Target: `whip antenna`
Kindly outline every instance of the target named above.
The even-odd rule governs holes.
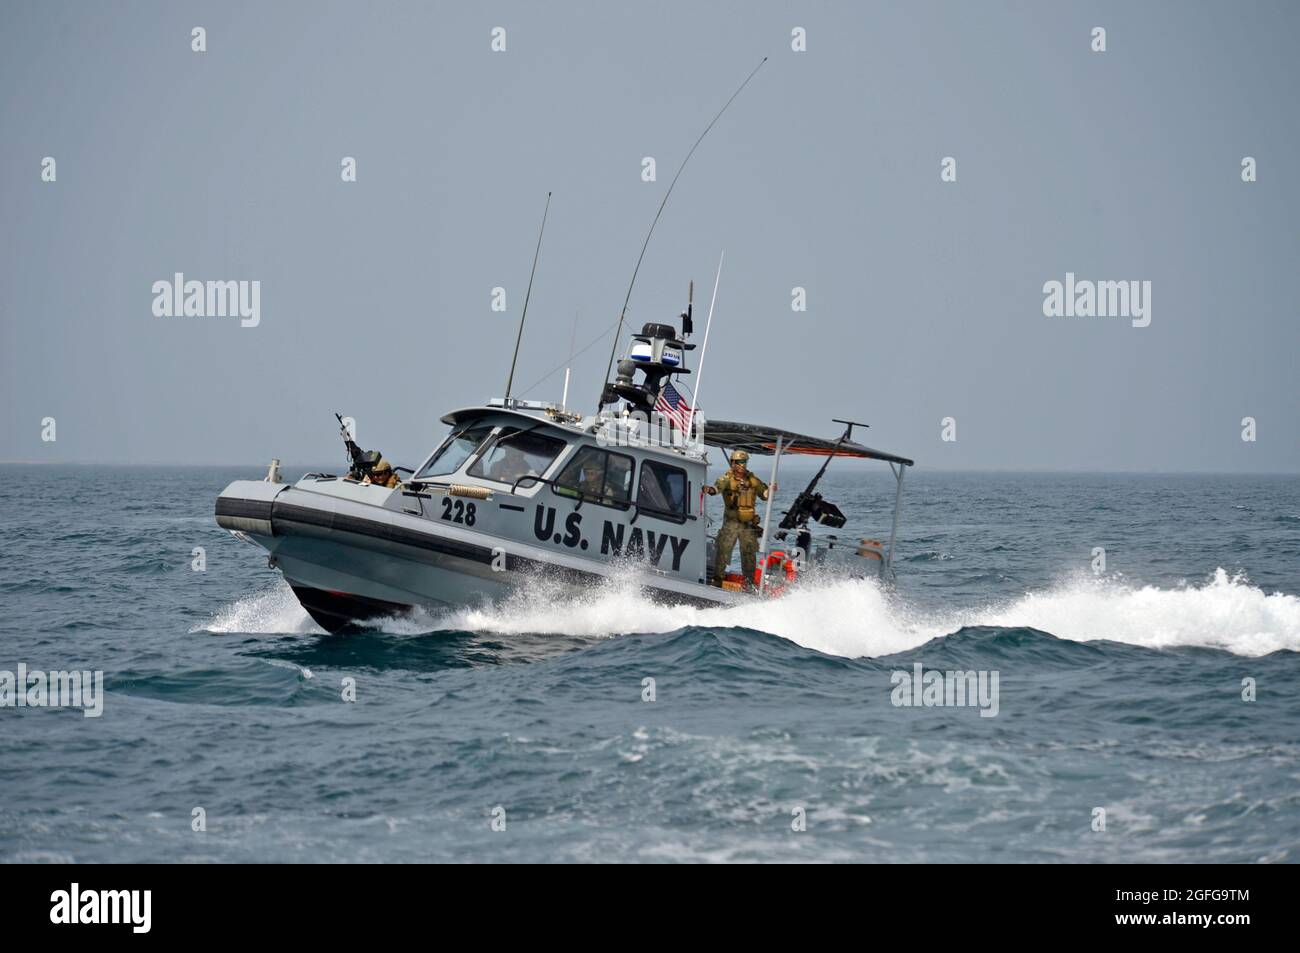
[[[764,57],[719,111],[697,139],[679,167],[668,188],[653,220],[638,257],[620,315],[606,371],[605,381],[607,385],[617,349],[627,308],[639,269],[653,232],[677,181],[688,162],[704,138],[766,61],[768,57]],[[601,402],[598,406],[598,412],[604,405],[604,393],[602,389]]]
[[[527,289],[518,330],[517,338],[505,392],[505,403],[509,401],[514,374],[528,305],[538,260],[552,192],[548,192],[544,212]]]
[[[726,251],[721,251],[720,257],[707,319],[699,361],[696,371],[696,382],[693,395],[696,413],[700,408],[699,394],[702,383],[702,375],[709,337],[720,276]],[[692,426],[694,425],[696,414],[692,413]]]
[[[569,388],[571,367],[576,347],[576,336],[579,314],[576,310],[575,313],[571,342],[569,365],[565,367],[565,374],[563,391],[561,403],[561,410],[567,409],[567,397]]]

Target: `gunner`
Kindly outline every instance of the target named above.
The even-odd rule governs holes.
[[[748,453],[737,449],[730,456],[730,469],[719,478],[714,485],[703,488],[708,495],[722,494],[724,506],[724,520],[715,542],[713,585],[721,587],[725,571],[735,545],[739,541],[744,588],[753,588],[761,526],[756,507],[756,501],[768,499],[769,487],[747,470]],[[778,485],[774,481],[769,492],[776,492]]]
[[[390,488],[394,488],[400,485],[400,481],[387,460],[381,457],[362,482],[366,484],[372,484]]]

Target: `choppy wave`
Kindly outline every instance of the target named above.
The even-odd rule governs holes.
[[[1300,480],[917,474],[903,525],[899,586],[830,580],[781,599],[725,610],[656,606],[626,577],[582,595],[542,585],[497,606],[415,613],[337,636],[324,636],[261,556],[212,523],[212,497],[240,471],[46,469],[0,482],[9,545],[0,550],[8,664],[105,670],[103,718],[23,708],[0,735],[0,758],[17,767],[38,750],[43,770],[8,771],[0,814],[0,859],[103,861],[731,860],[1244,862],[1300,860],[1300,710],[1287,690],[1300,679]],[[893,674],[925,668],[999,671],[998,716],[963,708],[894,705]],[[871,526],[886,487],[832,467],[823,486],[855,522]],[[1125,576],[1088,574],[1092,547],[1105,544]],[[191,811],[204,803],[215,837],[194,838]],[[1110,834],[1090,834],[1091,806],[1107,807]],[[490,807],[509,811],[509,835],[489,829]],[[791,810],[807,808],[808,833],[791,834]],[[190,572],[193,546],[207,548],[207,573]]]
[[[1150,586],[1136,586],[1107,578],[1079,577],[1047,593],[1029,593],[1004,608],[994,612],[981,624],[1031,626],[1074,641],[1108,640],[1153,648],[1192,646],[1222,649],[1239,655],[1258,656],[1281,650],[1300,651],[1300,598],[1286,593],[1267,593],[1241,576],[1230,576],[1220,567],[1205,584],[1166,589]]]
[[[701,608],[658,604],[643,596],[631,575],[620,577],[580,598],[560,585],[533,585],[499,604],[438,612],[421,610],[411,615],[383,620],[376,627],[393,634],[419,634],[437,630],[601,638],[634,633],[669,632],[685,628],[746,628],[780,636],[804,647],[843,657],[881,656],[905,651],[968,627],[1034,628],[1078,643],[1105,640],[1152,648],[1205,647],[1256,657],[1279,650],[1300,651],[1300,597],[1267,592],[1218,568],[1207,582],[1171,588],[1131,584],[1113,577],[1073,576],[1048,589],[977,607],[939,611],[917,609],[871,580],[843,580],[808,585],[781,598],[739,607]],[[302,633],[319,631],[283,583],[271,591],[238,600],[203,628],[211,632]]]

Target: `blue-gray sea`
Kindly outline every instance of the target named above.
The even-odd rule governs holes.
[[[102,715],[52,708],[0,707],[0,859],[12,861],[494,861],[1251,862],[1300,860],[1300,480],[1295,477],[909,473],[895,587],[843,579],[735,610],[661,607],[619,584],[575,602],[538,587],[508,604],[420,614],[334,637],[316,629],[260,551],[215,526],[213,500],[229,480],[262,476],[260,468],[0,466],[0,670],[102,670]],[[966,707],[896,705],[895,675],[920,663],[924,670],[999,673],[997,716]],[[852,517],[844,536],[887,534],[893,480],[850,463],[833,465],[822,489]],[[790,468],[777,503],[790,500],[806,472]],[[356,701],[343,700],[344,680],[354,679]]]

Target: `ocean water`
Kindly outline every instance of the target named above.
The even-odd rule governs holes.
[[[314,626],[260,552],[215,526],[212,501],[226,483],[258,469],[0,466],[0,670],[103,670],[103,715],[53,708],[0,708],[0,859],[11,861],[745,861],[1272,862],[1300,860],[1300,479],[1292,477],[910,473],[895,586],[832,580],[757,606],[708,610],[654,606],[621,580],[576,602],[539,586],[512,603],[390,619],[368,629],[329,637]],[[923,670],[998,673],[997,716],[982,718],[980,707],[896,706],[894,673]],[[835,464],[822,489],[852,517],[844,535],[887,534],[892,480],[854,464]],[[787,502],[801,481],[793,467],[780,482]],[[1094,572],[1094,546],[1106,549],[1106,572]],[[193,571],[194,547],[205,548],[206,571]],[[344,679],[355,679],[356,702],[342,700]],[[1244,679],[1254,679],[1255,701],[1243,700]]]

